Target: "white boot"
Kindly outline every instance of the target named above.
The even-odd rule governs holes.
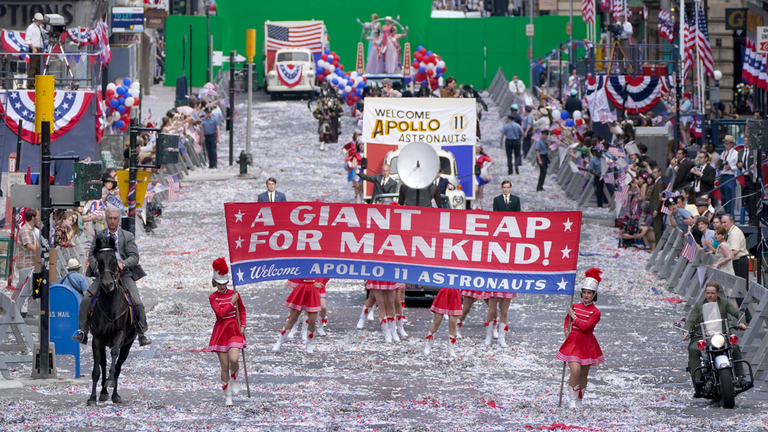
[[[394,342],[400,342],[401,340],[398,335],[397,329],[396,322],[394,317],[388,317],[388,326]]]
[[[385,317],[380,321],[380,325],[383,335],[384,333],[385,342],[387,343],[391,343],[392,341],[392,337],[390,333],[387,318]]]
[[[449,335],[448,354],[449,358],[456,358],[456,355],[454,349],[457,339],[454,337]]]
[[[327,323],[327,318],[317,319],[316,330],[318,336],[326,336],[326,331],[325,333],[324,328]]]
[[[300,327],[302,319],[300,314],[299,316],[293,327],[292,327],[290,331],[287,335],[287,339],[289,339],[293,338],[298,331]]]
[[[289,334],[285,331],[287,330],[281,330],[280,334],[276,343],[275,344],[272,349],[273,352],[277,352],[280,351],[282,343],[287,339],[288,335]]]
[[[314,344],[313,340],[314,336],[314,333],[309,333],[307,337],[306,348],[307,355],[308,354],[313,354],[314,350]]]
[[[457,339],[460,338],[461,338],[460,331],[463,323],[462,321],[458,321],[457,324]]]
[[[569,400],[569,408],[573,409],[577,408],[577,404],[579,392],[580,392],[580,388],[578,386],[574,388],[569,390],[568,391],[570,397]]]
[[[493,335],[493,339],[498,339],[499,335],[498,330],[498,326],[497,328],[498,323],[496,319],[495,318],[492,324],[493,324],[492,332]]]
[[[363,307],[363,309],[360,315],[359,320],[356,326],[357,330],[362,330],[364,327],[365,322],[367,314],[369,313],[369,308],[367,308]]]
[[[485,346],[490,346],[492,342],[492,336],[494,327],[490,324],[490,323],[486,322],[484,324],[486,331]]]
[[[430,355],[434,341],[434,336],[431,332],[426,338],[426,345],[424,350],[424,354],[426,355]]]
[[[223,387],[223,389],[225,397],[225,406],[229,407],[234,405],[233,404],[231,392],[231,391],[228,386],[228,384],[225,384],[226,388]]]
[[[375,319],[375,312],[377,308],[378,307],[374,304],[369,310],[367,318],[368,321],[374,321]]]
[[[325,144],[326,143],[322,142],[320,144],[320,149],[321,151],[325,151]]]
[[[505,341],[505,337],[508,331],[508,326],[504,324],[504,327],[502,327],[499,332],[498,343],[500,347],[504,348],[508,348],[508,346]],[[500,324],[499,328],[500,327],[501,327],[501,322]]]
[[[302,320],[301,333],[301,337],[302,341],[306,342],[307,341],[308,331],[308,327],[309,319],[307,318],[303,318]]]
[[[232,373],[231,378],[229,382],[228,388],[231,393],[231,395],[235,396],[239,393],[240,389],[240,385],[238,381],[236,379],[236,373]]]
[[[576,407],[578,408],[582,408],[583,395],[584,389],[580,389],[578,393],[578,396],[576,400]]]
[[[405,316],[403,315],[398,315],[397,318],[396,322],[397,332],[398,332],[400,337],[403,338],[408,337],[408,335],[405,331],[404,328]]]

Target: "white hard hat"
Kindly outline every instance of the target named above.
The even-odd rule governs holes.
[[[42,14],[38,12],[39,13],[35,13],[34,18],[34,20],[37,20],[42,21],[44,19]]]

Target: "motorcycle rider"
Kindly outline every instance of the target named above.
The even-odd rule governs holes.
[[[737,318],[740,316],[739,310],[725,298],[719,298],[721,287],[717,282],[709,281],[705,288],[705,298],[695,303],[691,310],[684,326],[686,331],[682,337],[683,340],[688,340],[690,336],[689,332],[696,326],[700,324],[702,317],[702,307],[705,302],[717,302],[721,317],[727,318],[728,314]],[[689,371],[693,377],[694,372],[700,365],[700,359],[701,353],[696,344],[696,340],[691,339],[688,349],[689,353]],[[750,383],[745,379],[743,365],[737,361],[733,366],[737,377],[736,387],[744,388]],[[694,398],[701,397],[704,384],[699,371],[698,377],[694,378],[695,388]],[[741,360],[743,357],[738,345],[734,344],[732,354],[733,360]],[[745,316],[740,317],[738,327],[743,330],[747,329]]]

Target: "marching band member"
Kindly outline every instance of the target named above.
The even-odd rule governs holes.
[[[246,319],[246,313],[243,302],[238,293],[227,288],[229,281],[229,271],[225,258],[218,258],[213,263],[213,269],[212,284],[217,290],[209,296],[209,302],[216,316],[216,322],[214,326],[207,351],[217,353],[221,367],[222,390],[224,391],[226,406],[232,406],[232,395],[239,391],[239,386],[236,377],[239,367],[239,353],[246,345],[244,334]]]
[[[306,344],[306,352],[311,355],[314,351],[314,346],[313,341],[316,324],[317,315],[322,309],[320,298],[320,291],[328,283],[329,279],[314,279],[307,278],[303,279],[291,279],[286,282],[287,286],[295,285],[295,287],[283,305],[290,309],[290,314],[283,328],[280,332],[278,339],[272,350],[275,352],[279,351],[283,343],[287,338],[287,333],[294,325],[297,321],[302,311],[306,313],[308,318],[308,333]]]
[[[429,329],[429,333],[426,338],[427,345],[424,350],[425,355],[430,355],[434,339],[434,335],[437,331],[443,319],[443,315],[448,315],[449,325],[449,337],[448,352],[450,357],[455,358],[456,356],[454,349],[457,338],[457,318],[462,315],[462,300],[460,290],[451,288],[441,288],[433,301],[430,311],[434,314],[432,323]]]
[[[388,343],[393,341],[400,342],[397,330],[395,306],[396,296],[396,291],[404,287],[403,283],[380,281],[366,280],[366,289],[371,290],[372,293],[378,306],[378,312],[380,320],[380,325],[386,342]]]
[[[492,341],[492,337],[497,337],[498,344],[503,348],[507,348],[508,346],[505,341],[505,336],[509,329],[507,324],[508,320],[508,312],[511,299],[519,296],[519,293],[499,292],[490,292],[490,297],[488,301],[488,310],[486,320],[484,324],[486,328],[486,334],[485,345],[490,346]],[[498,327],[497,321],[496,317],[498,317]],[[491,320],[493,324],[490,324]]]
[[[564,326],[566,339],[557,353],[557,359],[568,363],[570,370],[569,385],[572,390],[568,391],[570,397],[569,404],[570,408],[581,407],[583,392],[587,385],[588,374],[592,365],[598,365],[605,360],[600,347],[593,333],[594,329],[600,318],[600,312],[594,304],[597,299],[598,286],[601,279],[601,269],[591,268],[585,272],[586,278],[581,289],[582,302],[572,305],[569,309],[568,315],[565,319]]]

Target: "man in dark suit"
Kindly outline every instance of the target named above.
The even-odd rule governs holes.
[[[267,192],[260,193],[258,197],[257,202],[286,202],[287,200],[285,194],[276,190],[276,179],[271,177],[266,180]]]
[[[676,191],[682,188],[688,184],[691,168],[690,160],[688,159],[686,150],[682,149],[677,149],[676,158],[671,161],[671,164],[676,167],[676,173],[672,182],[672,192]]]
[[[707,194],[713,189],[716,178],[716,170],[709,162],[709,156],[707,152],[702,151],[697,154],[699,165],[690,169],[689,181],[694,182],[694,190],[697,195]]]
[[[403,184],[400,188],[398,202],[401,205],[425,207],[431,207],[433,199],[438,209],[443,207],[443,202],[438,185],[430,184],[428,187],[416,189]]]
[[[741,195],[742,195],[749,218],[749,225],[756,225],[757,219],[757,205],[760,197],[758,195],[758,183],[756,175],[756,162],[755,158],[756,152],[750,149],[748,140],[744,140],[744,147],[739,151],[737,167],[744,175],[744,184]]]
[[[496,197],[493,202],[493,211],[521,212],[521,207],[519,197],[511,194],[511,182],[507,180],[503,181],[501,186],[503,194]]]
[[[662,178],[662,174],[660,169],[658,166],[654,166],[652,170],[652,175],[654,179],[654,183],[649,200],[653,221],[653,228],[655,236],[658,245],[661,238],[663,225],[662,223],[664,214],[660,212],[663,201],[661,194],[665,189],[665,184]]]
[[[378,195],[395,193],[397,190],[397,181],[390,177],[391,170],[389,164],[382,165],[381,174],[370,175],[363,173],[362,168],[358,172],[358,176],[364,180],[373,183],[374,187],[372,195],[372,202]]]
[[[108,205],[105,211],[107,228],[95,234],[105,239],[112,237],[115,241],[115,251],[120,271],[120,282],[128,291],[134,305],[134,311],[136,319],[140,345],[145,346],[152,343],[150,338],[144,333],[148,330],[144,306],[135,283],[135,281],[147,275],[139,264],[139,255],[134,236],[131,232],[119,228],[120,220],[120,212],[116,207]],[[88,328],[87,317],[91,301],[98,291],[101,282],[98,278],[97,252],[96,248],[97,242],[93,240],[88,257],[89,263],[86,273],[86,277],[95,277],[89,288],[84,294],[79,309],[79,330],[73,335],[73,339],[86,345]]]

